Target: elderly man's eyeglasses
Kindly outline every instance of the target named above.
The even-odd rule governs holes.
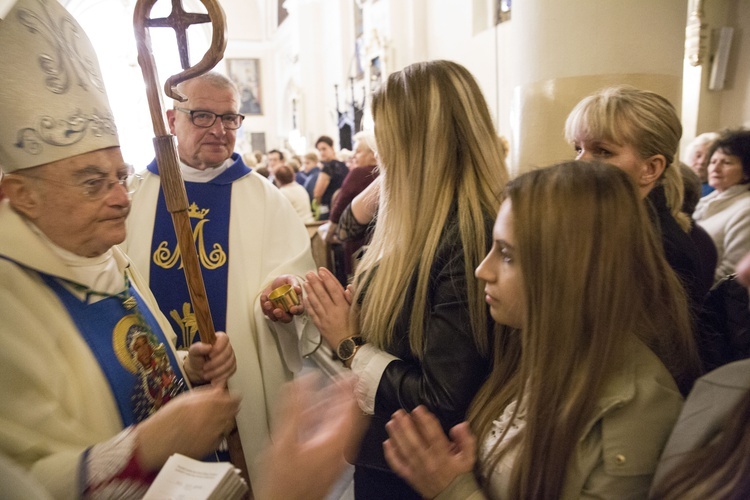
[[[217,118],[221,119],[221,123],[225,129],[232,130],[238,129],[241,125],[245,117],[244,115],[235,113],[226,113],[220,115],[209,111],[199,110],[192,110],[184,108],[175,107],[174,109],[190,115],[191,122],[198,127],[203,128],[209,128],[213,126]]]
[[[111,191],[114,186],[118,184],[124,188],[129,196],[133,194],[139,186],[142,178],[139,174],[132,174],[133,167],[128,165],[128,173],[123,173],[115,180],[103,175],[89,178],[75,184],[60,181],[41,176],[33,175],[25,173],[16,173],[19,175],[59,185],[72,187],[80,189],[83,195],[91,200],[97,200],[105,197]]]

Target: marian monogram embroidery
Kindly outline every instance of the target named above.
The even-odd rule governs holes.
[[[204,268],[210,270],[216,269],[222,266],[226,263],[227,259],[226,253],[219,243],[214,243],[210,252],[206,251],[203,232],[203,228],[210,219],[205,218],[211,209],[199,209],[194,201],[190,206],[188,212],[189,218],[199,219],[193,231],[194,239],[197,246],[199,261]],[[170,269],[179,263],[179,268],[182,268],[181,254],[178,246],[173,250],[170,249],[167,241],[162,241],[154,252],[153,257],[153,261],[156,265],[165,269]]]

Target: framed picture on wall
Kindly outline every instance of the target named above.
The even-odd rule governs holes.
[[[511,8],[512,0],[496,0],[495,17],[495,25],[503,22],[509,21],[511,17]]]
[[[251,135],[251,147],[253,151],[260,151],[265,154],[266,152],[266,141],[264,132],[253,132],[249,135]]]
[[[260,63],[259,59],[249,59],[227,59],[227,75],[238,85],[241,100],[240,113],[247,115],[262,115],[262,101],[260,73]]]

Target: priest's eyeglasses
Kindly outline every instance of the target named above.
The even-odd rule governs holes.
[[[118,184],[124,188],[129,196],[136,192],[142,178],[139,174],[133,174],[134,168],[130,165],[126,165],[128,171],[117,176],[117,180],[113,180],[108,176],[104,175],[92,177],[75,184],[60,181],[41,176],[17,172],[15,174],[59,185],[72,187],[80,189],[82,194],[87,198],[91,200],[98,200],[103,198],[111,191],[114,186]]]
[[[245,115],[234,113],[217,114],[209,111],[201,110],[192,110],[184,108],[176,107],[174,109],[190,115],[191,122],[198,127],[203,128],[211,128],[215,123],[217,118],[221,119],[221,122],[224,128],[230,130],[234,130],[239,129],[245,117]]]

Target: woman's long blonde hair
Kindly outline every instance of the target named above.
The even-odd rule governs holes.
[[[666,160],[665,169],[660,180],[665,192],[667,204],[673,217],[685,232],[689,231],[692,223],[689,216],[682,212],[683,191],[682,176],[675,158],[682,133],[682,126],[675,109],[667,99],[653,92],[639,89],[624,84],[603,89],[579,102],[567,118],[565,129],[565,139],[571,143],[584,138],[599,138],[620,145],[631,145],[636,149],[643,160],[658,154],[663,155]]]
[[[361,334],[378,347],[385,348],[390,344],[396,319],[408,300],[412,305],[409,331],[410,349],[421,360],[430,271],[450,211],[456,210],[462,246],[470,317],[479,352],[487,350],[487,314],[483,299],[482,286],[472,274],[488,249],[487,223],[497,212],[501,193],[508,178],[499,141],[486,102],[473,76],[461,65],[447,61],[431,61],[414,64],[389,76],[386,83],[372,96],[372,111],[383,177],[377,221],[370,247],[358,267],[354,283],[361,308],[358,313]],[[413,296],[406,297],[407,288],[416,274],[416,288]]]
[[[505,332],[496,343],[493,372],[471,405],[470,422],[481,443],[486,439],[494,421],[511,401],[523,399],[527,412],[526,425],[510,446],[494,450],[483,464],[482,473],[486,478],[509,448],[517,448],[511,483],[512,498],[558,498],[563,490],[568,463],[609,374],[621,367],[623,347],[628,337],[636,336],[656,353],[683,390],[699,375],[699,363],[694,344],[685,293],[678,279],[665,260],[662,251],[634,185],[625,172],[609,165],[575,161],[528,173],[510,182],[505,193],[511,204],[517,258],[524,284],[525,319],[522,332]]]

